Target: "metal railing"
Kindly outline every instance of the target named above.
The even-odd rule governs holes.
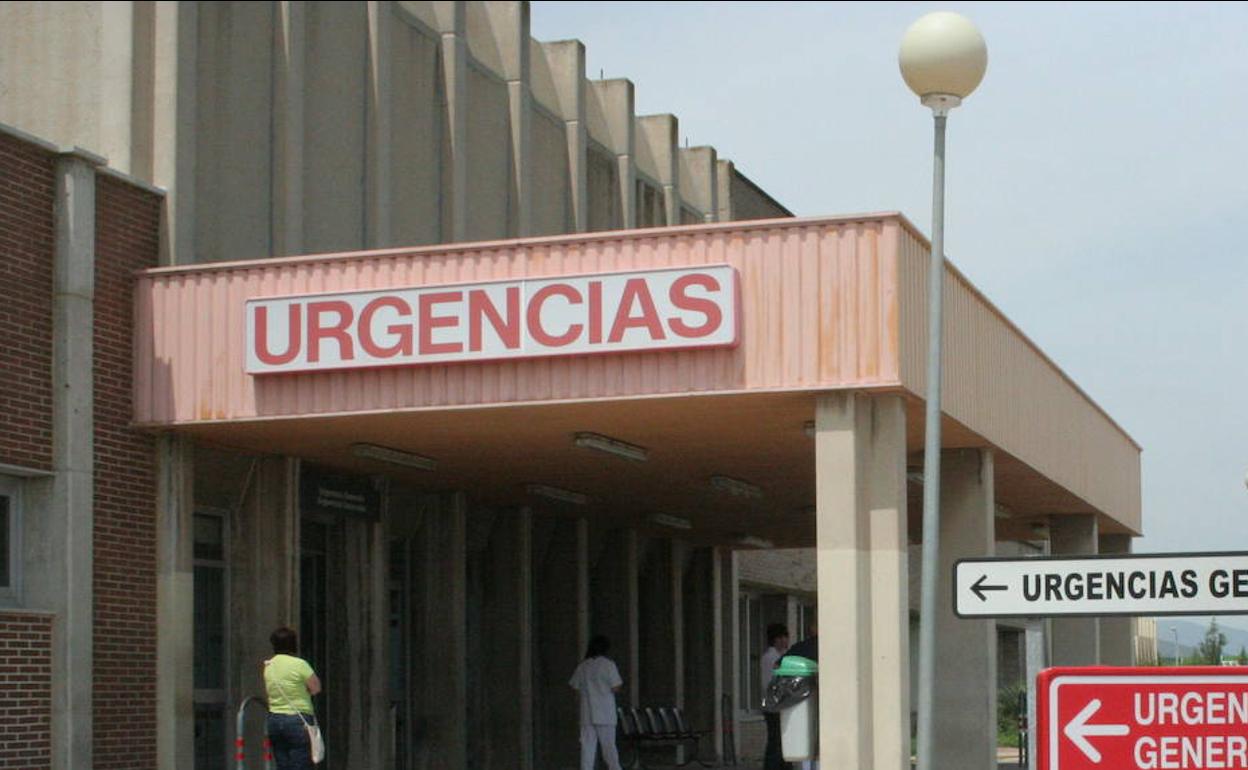
[[[264,699],[258,696],[249,696],[239,705],[236,716],[235,761],[235,770],[245,770],[245,737],[244,728],[245,714],[248,706],[254,703],[267,710],[267,705]],[[263,758],[265,770],[273,770],[274,766],[270,740],[266,734],[262,741]]]

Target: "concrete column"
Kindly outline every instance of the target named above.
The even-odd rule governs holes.
[[[708,146],[679,149],[679,157],[681,176],[681,194],[694,206],[702,212],[704,222],[716,222],[718,215],[718,190],[717,177],[718,167],[716,150]]]
[[[275,4],[273,72],[273,177],[271,237],[272,251],[275,256],[302,254],[303,232],[303,157],[306,18],[305,3],[298,0],[283,0]]]
[[[733,726],[731,743],[725,741],[725,751],[731,751],[732,757],[740,757],[740,723],[738,717],[742,708],[742,683],[740,677],[741,669],[742,641],[740,637],[740,611],[738,599],[739,587],[739,570],[736,552],[729,550],[723,554],[724,583],[721,599],[726,610],[724,620],[725,625],[724,630],[726,643],[724,668],[727,673],[727,685],[730,696],[730,717]]]
[[[467,765],[467,684],[466,561],[467,504],[462,492],[437,496],[437,510],[430,510],[425,517],[423,544],[424,550],[424,627],[422,633],[426,651],[438,650],[438,655],[423,655],[424,713],[421,717],[426,730],[423,740],[417,740],[418,766],[429,770],[454,770]]]
[[[680,224],[680,213],[678,120],[674,115],[668,114],[638,116],[636,122],[639,141],[644,141],[648,157],[653,163],[657,179],[663,190],[665,210],[665,221],[668,226]]]
[[[1045,626],[1044,621],[1033,619],[1027,621],[1025,636],[1025,650],[1027,694],[1027,712],[1028,736],[1027,753],[1030,770],[1037,770],[1038,764],[1036,749],[1037,729],[1037,701],[1036,682],[1040,671],[1047,667],[1045,636]]]
[[[158,439],[156,450],[157,480],[157,732],[157,764],[164,770],[176,770],[194,765],[194,710],[192,677],[186,673],[192,669],[194,656],[193,489],[193,448],[188,438],[167,434]]]
[[[162,213],[161,262],[166,265],[191,263],[195,261],[195,129],[197,123],[196,70],[199,7],[195,4],[159,2],[155,4],[153,24],[155,35],[150,75],[152,96],[151,112],[153,121],[151,155],[152,182],[168,191]]]
[[[638,533],[631,529],[626,532],[626,578],[628,610],[628,666],[630,674],[627,681],[630,705],[640,706],[640,684],[642,673],[640,669],[640,617],[639,596],[640,592],[639,571],[640,546]]]
[[[583,651],[587,649],[590,637],[590,609],[589,552],[589,520],[583,517],[576,520],[576,611],[577,649]]]
[[[1054,618],[1051,622],[1051,657],[1054,666],[1071,666],[1094,665],[1100,663],[1100,621],[1096,618]],[[1095,555],[1098,551],[1098,529],[1095,514],[1050,516],[1050,542],[1052,555]]]
[[[593,108],[589,113],[591,134],[601,138],[615,157],[620,203],[620,227],[625,228],[635,228],[637,223],[636,200],[636,184],[635,139],[636,123],[634,101],[634,87],[631,81],[625,79],[596,80],[589,83]]]
[[[535,745],[537,767],[575,766],[579,752],[577,745],[578,704],[567,683],[576,664],[584,654],[586,643],[581,640],[580,576],[582,528],[578,521],[562,517],[543,517],[535,522],[534,547],[535,586],[537,615],[536,631],[537,709]]]
[[[444,137],[449,157],[449,167],[443,171],[443,233],[453,242],[466,240],[467,229],[467,146],[468,76],[466,25],[467,10],[465,0],[434,0],[433,5],[441,39],[442,57],[443,92],[447,105],[447,123]]]
[[[1105,617],[1099,619],[1099,662],[1104,665],[1123,666],[1135,666],[1134,633],[1134,617]],[[1102,554],[1130,554],[1132,550],[1132,536],[1125,534],[1101,534],[1098,539],[1098,552]]]
[[[731,191],[731,184],[734,171],[733,161],[720,159],[717,163],[716,185],[717,189],[717,213],[718,221],[733,221],[735,217]]]
[[[54,200],[52,411],[53,478],[44,491],[48,502],[42,516],[27,516],[27,571],[24,587],[28,603],[55,612],[52,641],[53,679],[51,721],[54,734],[51,767],[62,770],[91,766],[93,729],[92,685],[93,669],[93,472],[94,454],[93,387],[93,341],[96,167],[102,159],[80,151],[60,156],[56,161]]]
[[[823,765],[860,770],[874,769],[873,695],[874,681],[872,644],[871,577],[872,512],[870,507],[873,458],[878,454],[904,456],[904,442],[897,444],[891,430],[879,434],[882,446],[875,448],[873,427],[875,406],[870,397],[847,392],[820,395],[816,400],[816,520],[818,613],[825,631],[818,636],[822,682],[837,682],[835,687],[822,687],[819,693],[820,731],[820,758]],[[905,590],[904,586],[879,586],[882,593]],[[894,640],[880,640],[892,649],[896,647]],[[829,619],[835,619],[835,628],[828,628]]]
[[[635,568],[636,547],[634,530],[616,530],[605,532],[601,553],[591,568],[591,634],[606,634],[612,643],[611,655],[616,661],[628,692],[632,690],[636,679],[635,618],[636,605]]]
[[[673,539],[670,543],[671,552],[670,567],[671,637],[671,647],[673,671],[673,700],[676,706],[684,708],[685,702],[684,596],[683,586],[686,554],[686,545]]]
[[[673,599],[674,595],[672,574],[677,569],[672,562],[676,552],[670,540],[657,538],[648,541],[642,561],[639,578],[641,588],[639,597],[640,621],[640,701],[647,705],[676,703],[677,694],[677,659],[674,653],[677,628],[674,619]]]
[[[273,655],[268,635],[279,625],[299,626],[299,542],[300,520],[298,506],[299,461],[291,458],[266,457],[253,459],[246,476],[237,506],[231,510],[227,528],[229,561],[227,605],[230,615],[226,645],[228,690],[234,704],[251,695],[264,695],[257,662]],[[258,711],[253,710],[245,726],[247,745],[258,746],[263,737],[263,722]],[[326,740],[332,751],[337,736],[332,728]],[[334,685],[326,670],[317,672],[327,681],[327,691]],[[256,757],[248,767],[261,767]],[[233,732],[233,723],[227,719],[227,731]]]
[[[942,455],[939,588],[937,598],[935,677],[933,692],[933,766],[938,770],[996,770],[996,744],[997,634],[994,620],[960,620],[953,615],[952,581],[953,565],[958,559],[993,555],[995,544],[995,506],[993,454],[988,450],[967,449],[946,451]]]
[[[481,767],[491,770],[533,767],[532,742],[533,691],[532,682],[531,564],[532,513],[527,509],[500,511],[494,524],[485,556],[486,584],[482,609],[483,619],[478,646],[478,658],[469,663],[482,672],[478,679],[483,690],[485,736],[475,742],[480,746]]]
[[[900,396],[880,396],[872,399],[873,406],[866,483],[869,524],[872,623],[871,630],[872,711],[873,757],[876,768],[909,769],[910,744],[909,621],[909,572],[908,568],[905,404]]]
[[[724,551],[719,548],[712,548],[710,554],[711,600],[713,701],[712,710],[712,733],[715,756],[722,761],[725,747],[723,695],[727,692],[728,680],[725,670],[725,654],[730,645],[725,632],[724,592],[725,578]]]
[[[367,90],[365,102],[365,243],[368,248],[378,248],[392,245],[391,162],[391,48],[392,4],[390,0],[369,0],[366,4],[368,37],[367,46]]]

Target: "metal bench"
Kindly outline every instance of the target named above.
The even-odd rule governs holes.
[[[633,750],[632,762],[627,765],[633,768],[645,768],[642,758],[643,749],[659,747],[689,748],[689,756],[676,766],[684,766],[696,761],[705,768],[714,765],[698,757],[701,740],[710,731],[690,729],[679,707],[646,707],[640,708],[620,706],[617,710],[621,743]]]

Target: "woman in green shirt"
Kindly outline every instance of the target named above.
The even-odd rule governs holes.
[[[263,663],[263,676],[268,702],[267,730],[277,770],[311,770],[313,763],[307,726],[317,724],[311,697],[321,692],[321,683],[308,662],[298,656],[298,642],[296,632],[288,627],[280,627],[272,633],[270,638],[274,656]]]

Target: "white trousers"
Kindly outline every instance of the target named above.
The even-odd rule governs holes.
[[[616,725],[594,725],[582,724],[580,728],[581,758],[580,770],[594,770],[597,751],[600,744],[603,758],[610,770],[621,770],[620,762],[616,745]]]

